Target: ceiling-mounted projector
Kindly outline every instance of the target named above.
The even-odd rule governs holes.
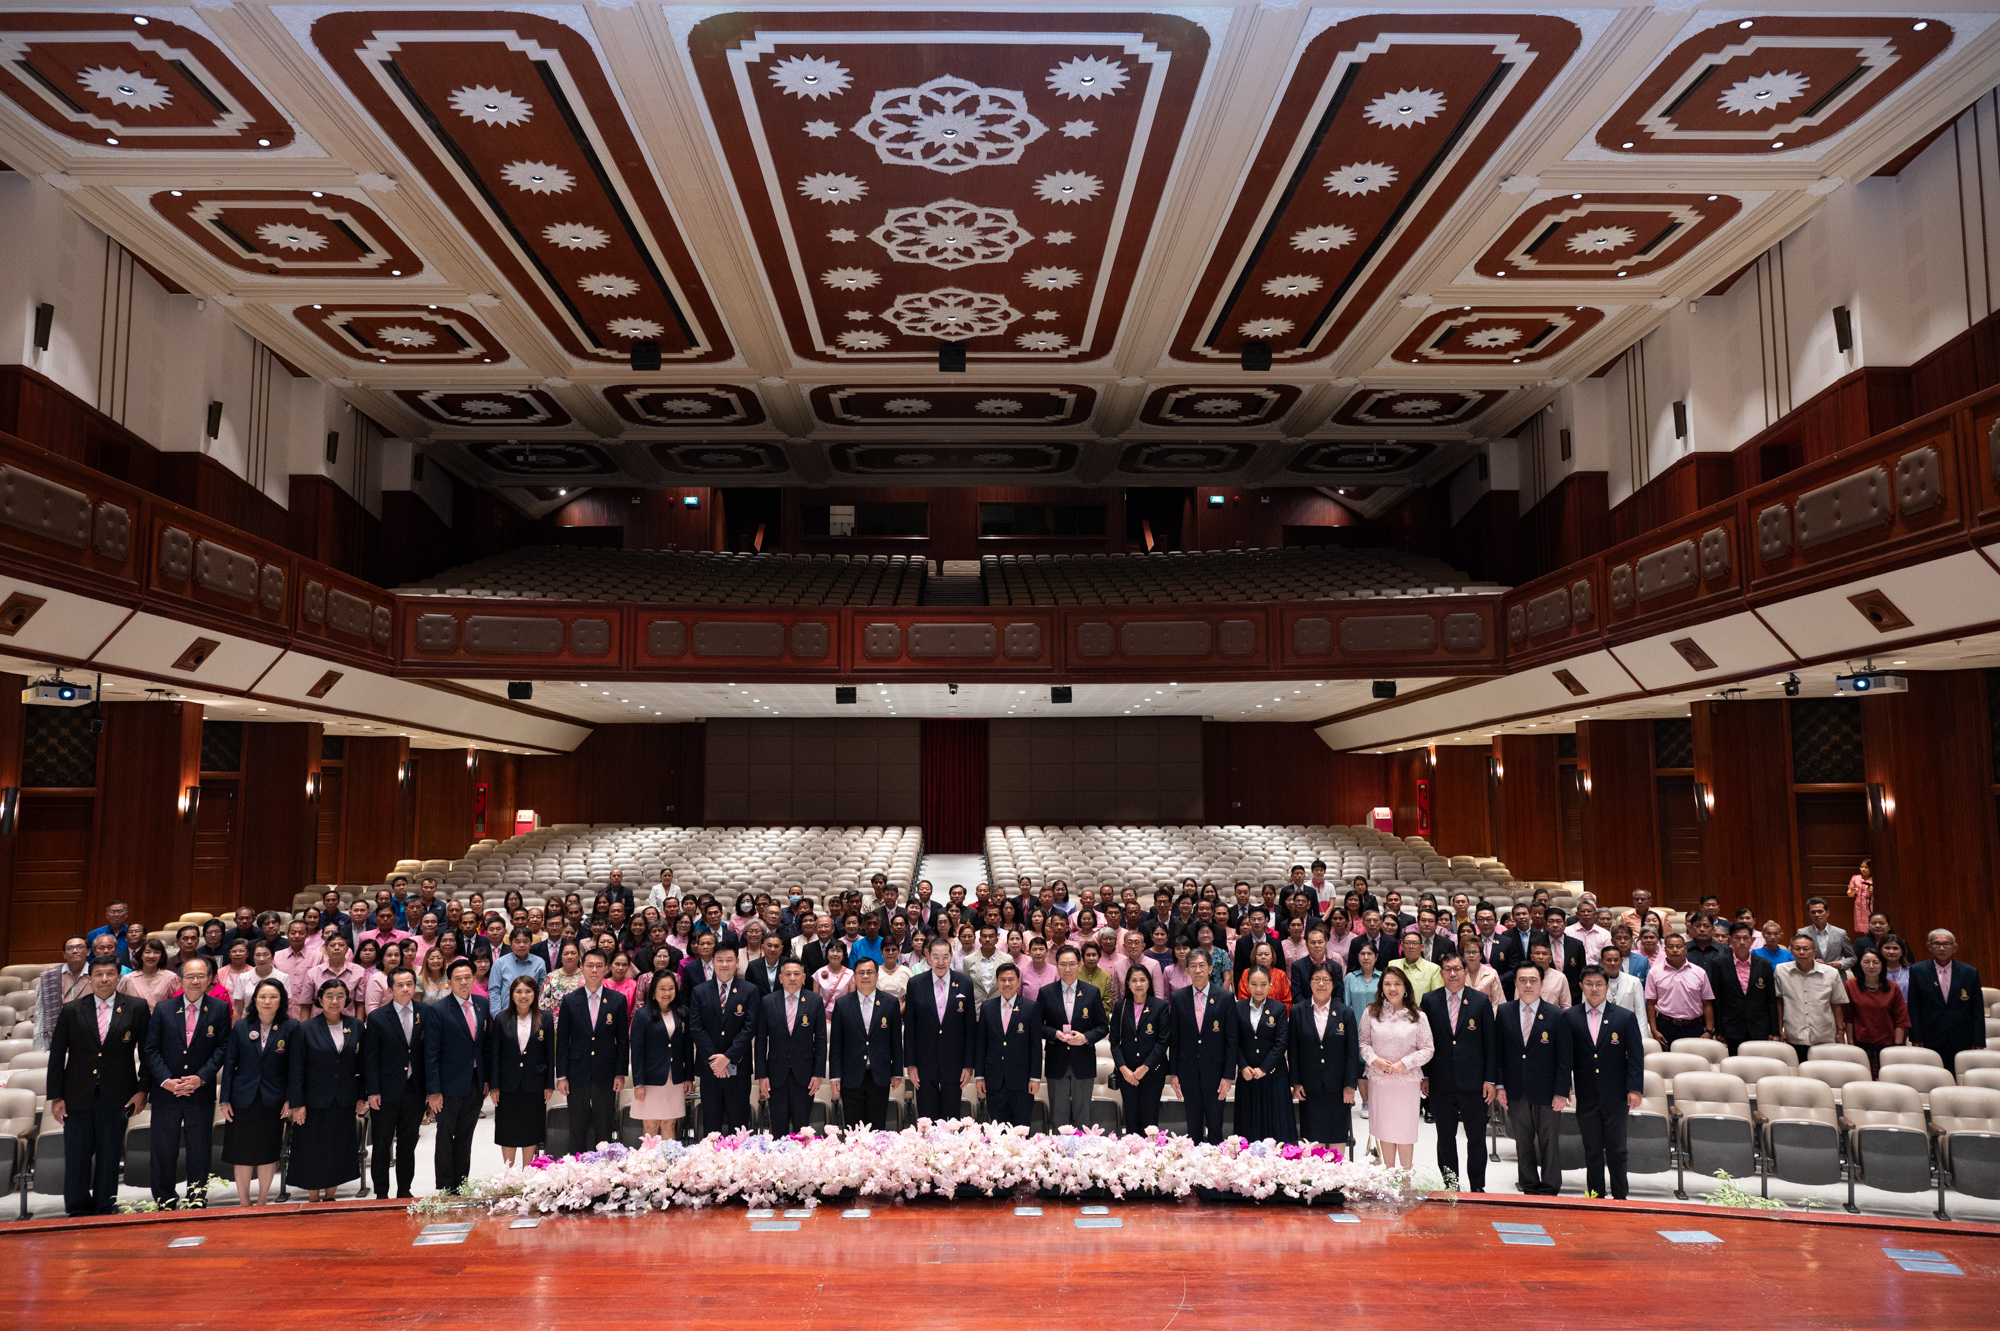
[[[1838,675],[1834,677],[1836,696],[1851,696],[1880,693],[1906,693],[1909,688],[1908,676],[1887,672],[1866,671],[1847,675]]]
[[[89,704],[95,699],[92,685],[53,679],[48,679],[35,682],[21,692],[23,704],[66,706],[80,706]]]

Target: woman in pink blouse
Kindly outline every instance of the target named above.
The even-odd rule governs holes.
[[[636,1016],[638,1012],[636,997],[638,985],[636,976],[630,957],[620,950],[612,957],[610,973],[604,984],[625,997],[629,1014]]]
[[[1863,938],[1869,931],[1870,918],[1873,912],[1873,898],[1874,886],[1871,861],[1864,859],[1860,863],[1856,872],[1850,879],[1846,894],[1853,900],[1854,922],[1853,938]]]
[[[160,939],[148,939],[139,950],[140,967],[121,978],[118,984],[118,992],[146,1001],[150,1010],[180,988],[179,976],[164,968],[167,947]]]

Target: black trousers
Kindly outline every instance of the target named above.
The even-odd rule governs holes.
[[[1559,1195],[1562,1180],[1559,1149],[1559,1115],[1550,1104],[1529,1104],[1520,1098],[1512,1098],[1507,1109],[1509,1129],[1517,1147],[1519,1187],[1526,1195]]]
[[[751,1125],[750,1097],[751,1081],[748,1068],[744,1067],[736,1077],[717,1078],[706,1072],[700,1074],[702,1122],[702,1133],[720,1133],[726,1135]]]
[[[469,1176],[473,1133],[477,1126],[482,1096],[473,1094],[462,1096],[444,1096],[437,1116],[434,1165],[437,1190],[444,1191],[460,1186]]]
[[[955,1066],[934,1068],[919,1066],[919,1084],[913,1097],[917,1117],[940,1121],[960,1118],[963,1112],[962,1105],[970,1090],[960,1085],[963,1069]]]
[[[1026,1089],[1003,1089],[989,1081],[986,1100],[988,1122],[1031,1127],[1031,1115],[1034,1098]]]
[[[1226,1102],[1219,1098],[1220,1081],[1201,1076],[1182,1075],[1179,1080],[1186,1107],[1187,1134],[1195,1143],[1220,1142],[1223,1138],[1223,1124]]]
[[[1486,1168],[1485,1131],[1489,1110],[1481,1094],[1445,1093],[1433,1091],[1430,1104],[1438,1135],[1437,1156],[1441,1174],[1456,1175],[1460,1190],[1484,1192]],[[1458,1133],[1462,1126],[1465,1135],[1467,1152],[1465,1170],[1460,1172],[1458,1150]]]
[[[176,1200],[178,1164],[181,1144],[185,1141],[188,1178],[188,1200],[192,1202],[205,1197],[209,1181],[216,1093],[212,1085],[184,1098],[160,1091],[148,1099],[152,1109],[150,1166],[151,1184],[156,1202],[167,1203]]]
[[[1113,1079],[1119,1091],[1122,1103],[1121,1129],[1127,1133],[1150,1131],[1159,1126],[1161,1104],[1164,1087],[1164,1077],[1155,1075],[1146,1077],[1136,1086],[1125,1081],[1122,1076],[1114,1072]]]
[[[773,1078],[767,1103],[770,1119],[770,1130],[773,1136],[784,1136],[810,1126],[812,1099],[806,1084],[789,1078],[783,1079]]]
[[[851,1128],[859,1127],[882,1128],[888,1121],[890,1110],[890,1088],[875,1081],[872,1077],[864,1076],[861,1080],[843,1082],[841,1097],[846,1125]]]
[[[1689,1021],[1678,1021],[1656,1012],[1655,1022],[1665,1049],[1671,1051],[1673,1041],[1684,1038],[1703,1038],[1705,1028],[1702,1020],[1698,1017]]]
[[[571,1153],[593,1151],[602,1143],[617,1140],[617,1095],[610,1082],[590,1083],[572,1080],[567,1102]],[[704,1086],[704,1104],[708,1092]]]
[[[1628,1196],[1627,1151],[1629,1110],[1624,1102],[1603,1103],[1588,1107],[1579,1100],[1577,1107],[1578,1125],[1585,1153],[1587,1188],[1593,1194],[1623,1200]],[[1607,1167],[1609,1172],[1609,1192],[1605,1191]]]
[[[384,1097],[381,1108],[371,1111],[369,1129],[372,1155],[371,1172],[375,1194],[379,1198],[412,1196],[417,1141],[427,1098],[411,1089],[403,1097],[394,1100]],[[392,1148],[396,1175],[396,1193],[389,1192],[391,1155]]]
[[[69,1099],[63,1128],[65,1213],[71,1217],[115,1214],[129,1116],[123,1102],[111,1102],[94,1093],[89,1100]]]

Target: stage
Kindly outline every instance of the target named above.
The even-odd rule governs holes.
[[[420,1217],[381,1201],[18,1224],[0,1227],[0,1259],[9,1275],[0,1303],[13,1326],[189,1326],[280,1317],[337,1318],[341,1326],[422,1320],[429,1326],[553,1325],[569,1319],[652,1331],[664,1323],[743,1328],[1021,1327],[1145,1328],[1282,1325],[1349,1314],[1417,1327],[1537,1328],[1553,1326],[1827,1328],[1977,1326],[1989,1321],[2000,1267],[2000,1227],[1831,1216],[1796,1216],[1649,1203],[1531,1202],[1492,1197],[1355,1213],[1297,1206],[1108,1202],[1101,1216],[1074,1202],[1024,1202],[1040,1215],[1016,1215],[1017,1202],[864,1202],[865,1217],[828,1205],[808,1216],[727,1209],[621,1218],[552,1216],[530,1229],[480,1209]],[[427,1226],[468,1225],[463,1237],[424,1234]],[[1717,1240],[1675,1243],[1661,1231]]]

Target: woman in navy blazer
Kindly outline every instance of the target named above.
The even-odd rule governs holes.
[[[1345,1145],[1351,1138],[1351,1107],[1355,1102],[1361,1070],[1358,1021],[1355,1013],[1336,996],[1340,984],[1334,977],[1335,963],[1319,963],[1308,969],[1304,997],[1290,1009],[1288,1063],[1295,1097],[1300,1101],[1298,1112],[1301,1140],[1320,1144]],[[1326,1008],[1324,1036],[1319,1029],[1318,1008]]]
[[[303,1021],[290,1061],[288,1100],[295,1126],[287,1180],[308,1190],[308,1201],[332,1200],[339,1185],[360,1177],[356,1122],[365,1109],[359,1059],[363,1030],[361,1022],[346,1012],[349,996],[348,986],[335,976],[322,983],[316,996],[320,1011]]]
[[[290,997],[282,981],[268,976],[255,986],[247,1012],[231,1029],[219,1082],[222,1115],[226,1124],[222,1156],[224,1163],[233,1167],[241,1205],[266,1204],[282,1150],[283,1118],[289,1108],[290,1063],[300,1024],[287,1015]],[[253,1173],[258,1184],[257,1201],[252,1203],[250,1185]]]
[[[539,1010],[540,988],[532,977],[518,975],[509,986],[508,1007],[488,1024],[486,1031],[486,1063],[492,1078],[488,1093],[495,1108],[495,1142],[500,1148],[504,1164],[526,1163],[531,1149],[540,1147],[546,1139],[546,1107],[554,1086],[553,1030],[550,1017]]]
[[[632,1084],[635,1093],[634,1116],[641,1119],[643,1133],[672,1140],[686,1108],[684,1088],[694,1075],[693,1027],[679,999],[679,982],[668,974],[657,979],[646,1003],[634,1017],[630,1040]]]
[[[1150,1131],[1157,1128],[1166,1073],[1170,1015],[1166,1001],[1154,995],[1150,970],[1133,964],[1126,976],[1124,997],[1113,1012],[1110,1024],[1111,1053],[1114,1061],[1113,1079],[1123,1100],[1122,1128],[1127,1133]]]

